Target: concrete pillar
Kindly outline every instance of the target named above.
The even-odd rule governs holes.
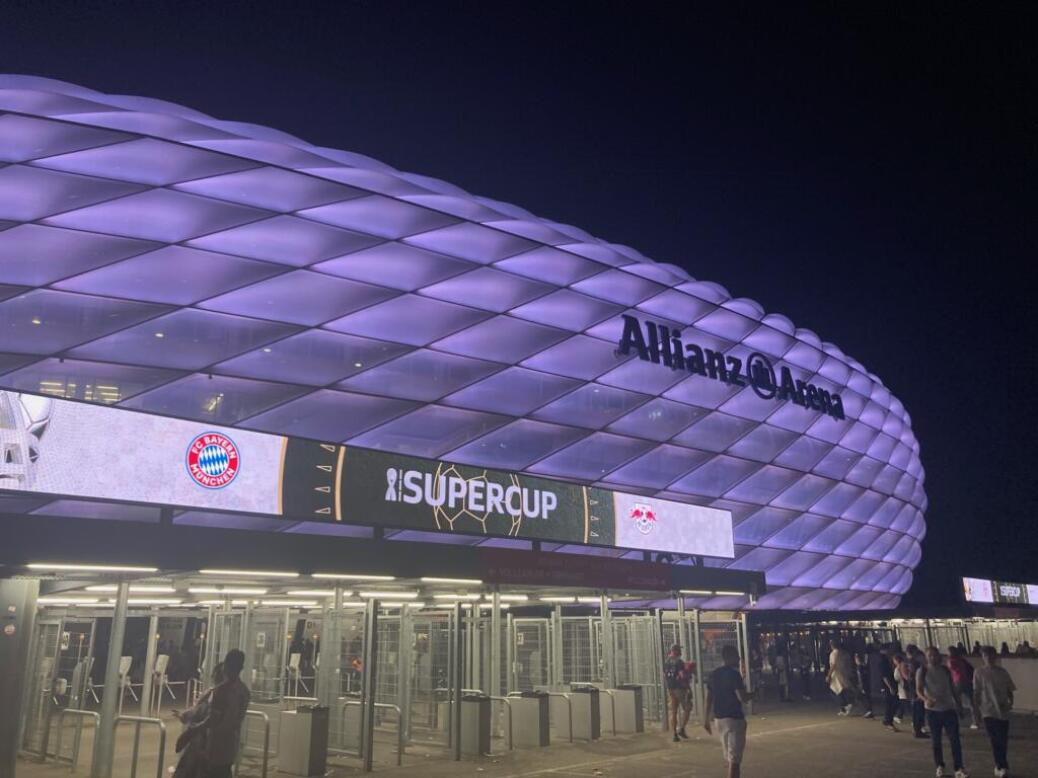
[[[104,681],[104,689],[100,714],[100,721],[95,737],[91,778],[110,778],[114,755],[114,746],[115,722],[122,693],[119,672],[120,660],[124,641],[129,589],[129,583],[123,580],[118,587],[109,642]]]
[[[17,755],[20,744],[23,712],[28,708],[26,697],[26,681],[30,672],[30,647],[33,630],[39,585],[38,579],[2,579],[0,583],[0,667],[0,700],[4,701],[0,708],[0,775],[14,776]]]

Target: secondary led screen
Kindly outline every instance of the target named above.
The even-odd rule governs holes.
[[[1001,604],[1038,606],[1038,585],[972,578],[962,578],[964,596],[967,602],[983,604]]]

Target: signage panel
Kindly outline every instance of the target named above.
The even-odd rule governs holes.
[[[734,549],[731,514],[726,511],[514,473],[244,430],[12,392],[0,392],[0,446],[6,454],[0,461],[0,489],[281,516],[287,519],[334,521],[373,526],[519,538],[732,558]]]
[[[1023,605],[1038,606],[1038,586],[1035,585],[974,578],[962,578],[964,598],[967,602],[981,604],[992,604]]]

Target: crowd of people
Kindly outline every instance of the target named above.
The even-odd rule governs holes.
[[[873,718],[876,699],[882,700],[883,725],[892,732],[900,732],[897,725],[909,719],[915,738],[930,739],[937,778],[948,775],[944,754],[943,740],[948,740],[955,778],[968,778],[964,763],[960,723],[967,720],[970,730],[978,730],[983,724],[989,738],[995,765],[994,776],[1001,778],[1008,775],[1007,755],[1009,720],[1015,687],[1009,674],[999,663],[999,652],[993,647],[976,646],[974,655],[982,658],[983,666],[976,669],[966,658],[967,651],[962,645],[950,647],[946,656],[934,645],[922,652],[916,645],[907,645],[903,653],[897,644],[869,645],[864,653],[852,654],[836,640],[831,642],[826,682],[839,701],[839,715],[849,716],[857,703],[861,705],[863,718]]]

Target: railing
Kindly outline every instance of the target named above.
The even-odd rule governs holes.
[[[61,761],[61,751],[64,729],[63,724],[65,715],[69,715],[93,719],[95,723],[95,738],[100,724],[100,716],[98,712],[69,708],[61,710],[58,716],[58,732],[54,756],[57,761]],[[80,741],[79,732],[77,732],[70,761],[72,772],[76,769],[78,761]],[[43,742],[43,754],[47,754],[47,743]],[[82,721],[79,726],[82,727]]]
[[[571,697],[569,693],[555,692],[548,692],[548,697],[558,697],[562,698],[566,701],[568,716],[568,737],[570,743],[574,742],[572,706]]]
[[[600,692],[608,695],[610,699],[612,726],[612,734],[614,737],[617,733],[616,728],[616,703],[615,690],[600,688]]]
[[[262,755],[262,767],[261,778],[267,778],[269,762],[270,734],[271,730],[270,719],[266,712],[255,710],[247,710],[245,714],[246,718],[252,717],[260,719],[263,723],[264,731],[264,735]],[[235,765],[235,776],[237,776],[241,760],[244,750],[244,745],[238,755]]]
[[[387,703],[374,703],[374,708],[391,709],[397,712],[397,755],[396,765],[402,766],[402,758],[404,751],[404,736],[402,711],[398,705]],[[342,706],[342,713],[343,727],[346,716],[346,708],[353,706],[364,706],[361,700],[346,700]]]
[[[508,731],[507,748],[512,751],[513,747],[513,741],[514,737],[513,732],[513,719],[511,703],[511,699],[507,697],[493,695],[489,698],[493,701],[497,701],[505,703],[504,707],[507,712],[507,727]]]
[[[291,702],[311,704],[315,704],[319,703],[319,698],[313,697],[289,696],[283,696],[281,699],[282,703]]]
[[[157,725],[159,732],[159,745],[157,757],[157,763],[156,778],[163,778],[166,735],[166,724],[160,719],[136,716],[120,715],[115,718],[114,728],[117,728],[120,722],[129,722],[135,724],[135,730],[132,753],[130,778],[136,778],[137,772],[137,763],[139,754],[140,732],[142,724]]]

